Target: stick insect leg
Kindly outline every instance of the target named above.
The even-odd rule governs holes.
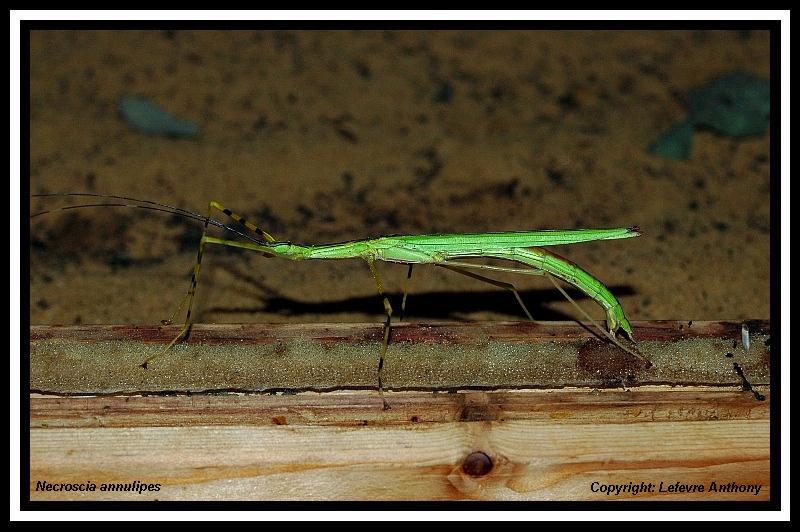
[[[407,277],[404,283],[403,290],[403,296],[402,300],[399,320],[403,321],[405,313],[406,303],[407,298],[408,290],[413,269],[413,263],[410,263],[408,269]]]
[[[513,293],[517,301],[530,321],[534,321],[533,317],[525,305],[520,295],[513,284],[500,281],[471,272],[462,267],[453,265],[446,263],[440,263],[435,265],[487,283],[495,286],[509,290]]]
[[[391,329],[391,320],[393,311],[390,303],[385,293],[379,273],[375,267],[374,260],[367,258],[366,261],[372,275],[375,280],[379,294],[383,297],[383,304],[387,315],[384,327],[383,341],[378,362],[378,387],[384,410],[388,410],[390,408],[384,396],[382,375],[383,371],[384,360],[388,347]]]
[[[649,359],[633,350],[621,344],[614,334],[605,329],[595,320],[579,305],[568,294],[549,273],[545,272],[544,274],[569,302],[579,310],[600,332],[617,346],[645,363],[649,368],[652,364]]]
[[[546,273],[542,270],[532,267],[516,268],[474,263],[447,260],[443,262],[448,265],[457,266],[463,268],[478,269],[511,273],[542,276]],[[435,263],[438,265],[441,263]]]
[[[210,201],[208,207],[208,213],[201,238],[206,235],[209,223],[208,221],[213,210],[219,211],[226,216],[232,219],[257,236],[269,242],[274,242],[275,238],[242,216],[226,208],[217,201]],[[180,310],[192,297],[192,290],[190,289],[172,314],[167,320],[162,320],[162,325],[168,325],[172,323],[175,317]],[[202,242],[198,254],[198,264],[202,257]]]
[[[239,223],[246,229],[269,242],[274,242],[275,238],[270,235],[257,226],[240,215],[226,208],[218,202],[212,200],[209,204],[209,216],[212,209],[221,212],[228,217]]]
[[[446,261],[447,265],[463,268],[470,268],[533,275],[542,275],[548,278],[565,298],[600,331],[601,334],[617,346],[642,361],[649,367],[653,364],[645,357],[620,343],[614,335],[606,330],[594,319],[576,302],[567,293],[557,282],[551,274],[542,270],[531,268],[512,268],[490,265],[451,261]],[[437,265],[443,266],[441,263]]]
[[[168,352],[172,347],[177,342],[186,335],[190,328],[192,307],[200,272],[204,249],[207,244],[215,244],[252,250],[255,251],[261,251],[265,248],[256,244],[223,239],[206,235],[208,223],[206,223],[198,248],[197,258],[190,283],[189,290],[183,301],[188,301],[186,318],[183,326],[179,334],[168,344],[164,350],[146,359],[140,366],[146,369],[149,362],[158,357]]]
[[[162,323],[166,325],[170,324],[176,313],[180,311],[184,304],[187,304],[187,312],[184,324],[179,333],[167,346],[163,351],[146,359],[140,366],[146,369],[149,362],[157,357],[167,353],[172,347],[177,342],[187,334],[190,328],[192,307],[200,272],[204,249],[206,244],[206,235],[208,224],[206,221],[198,248],[197,256],[190,283],[189,289],[187,293],[176,310],[168,320]]]

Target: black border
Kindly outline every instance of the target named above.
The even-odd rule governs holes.
[[[20,225],[22,229],[21,260],[26,260],[27,269],[21,268],[20,291],[21,302],[20,427],[20,511],[63,510],[140,510],[146,511],[257,510],[539,510],[663,510],[718,511],[781,510],[780,341],[780,247],[781,109],[781,24],[781,20],[733,21],[649,21],[645,20],[627,21],[433,21],[429,20],[409,21],[234,21],[230,20],[188,21],[41,21],[21,20],[20,25],[20,108],[27,110],[27,121],[21,111],[20,140],[21,185],[21,208]],[[141,501],[30,501],[30,370],[29,366],[30,312],[30,211],[30,32],[37,30],[101,30],[143,29],[156,30],[249,30],[253,29],[270,30],[284,29],[299,30],[465,30],[469,29],[496,30],[765,30],[770,32],[771,67],[770,188],[770,297],[771,343],[770,480],[770,501],[408,501]]]

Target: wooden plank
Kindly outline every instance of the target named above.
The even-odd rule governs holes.
[[[593,332],[571,322],[404,324],[396,325],[384,368],[384,386],[395,390],[539,387],[611,387],[667,383],[678,385],[739,385],[743,380],[734,367],[735,362],[754,386],[769,383],[769,321],[749,321],[751,348],[745,351],[740,341],[742,322],[634,322],[639,348],[654,364],[648,369],[626,352],[597,338]],[[139,366],[144,359],[159,352],[179,332],[177,327],[103,326],[55,327],[31,327],[31,389],[42,392],[77,394],[228,390],[253,391],[360,389],[376,387],[376,362],[383,330],[380,324],[333,324],[285,325],[196,325],[187,342],[143,368]]]
[[[646,387],[635,391],[541,390],[448,393],[398,392],[389,394],[392,409],[384,413],[374,392],[305,393],[292,396],[249,395],[117,397],[31,397],[31,499],[36,500],[651,500],[767,500],[769,496],[769,394],[760,402],[749,393],[716,388]],[[96,483],[98,492],[37,491],[37,483]],[[102,483],[136,483],[159,486],[158,492],[99,492]],[[652,492],[608,494],[599,490],[613,486],[648,486]],[[758,492],[708,492],[712,482],[717,486],[757,486]],[[658,492],[676,485],[703,485],[704,493]]]
[[[365,324],[196,327],[188,343],[143,373],[139,361],[172,338],[175,328],[108,326],[31,328],[30,495],[32,500],[713,500],[760,501],[769,500],[769,322],[749,321],[751,348],[746,351],[739,340],[742,322],[642,322],[634,324],[640,349],[655,363],[649,370],[617,349],[605,345],[580,326],[565,323],[400,325],[396,331],[387,360],[388,412],[373,387],[381,326]],[[96,485],[97,491],[53,491],[45,488],[66,484]],[[100,491],[108,483],[143,491]],[[668,491],[679,486],[703,486],[704,492]],[[742,374],[754,385],[756,392],[744,390]],[[751,491],[709,491],[712,487],[737,488]]]

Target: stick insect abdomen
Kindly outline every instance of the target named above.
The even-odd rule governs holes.
[[[447,258],[464,257],[480,257],[504,259],[524,264],[531,267],[535,270],[546,272],[574,286],[597,302],[606,311],[608,330],[613,333],[622,328],[632,339],[632,328],[619,302],[603,283],[574,263],[563,257],[543,248],[535,247],[528,248],[517,248],[506,250],[472,250],[471,252],[445,253]]]
[[[411,235],[388,237],[376,240],[392,240],[405,247],[417,249],[421,251],[461,251],[469,249],[494,250],[507,250],[513,248],[523,248],[572,244],[592,241],[621,239],[639,236],[640,232],[637,227],[624,227],[620,228],[598,229],[558,230],[516,231],[478,233]]]
[[[515,249],[513,254],[522,262],[530,261],[534,266],[550,273],[577,287],[606,310],[608,330],[613,333],[622,328],[628,336],[632,339],[632,328],[619,302],[606,286],[592,275],[571,261],[546,249],[534,247],[525,249]]]

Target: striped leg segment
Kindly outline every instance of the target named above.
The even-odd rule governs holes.
[[[391,329],[391,321],[393,310],[384,290],[383,285],[379,273],[376,268],[373,259],[369,258],[365,258],[376,284],[379,293],[383,298],[383,304],[387,315],[384,327],[383,341],[378,364],[378,387],[384,410],[388,410],[390,408],[384,397],[383,388],[383,378],[382,380],[384,360],[388,347]]]
[[[275,242],[275,238],[258,227],[240,215],[226,208],[218,202],[212,200],[209,204],[209,216],[212,209],[218,210],[238,223],[248,230],[260,237],[270,242]]]

